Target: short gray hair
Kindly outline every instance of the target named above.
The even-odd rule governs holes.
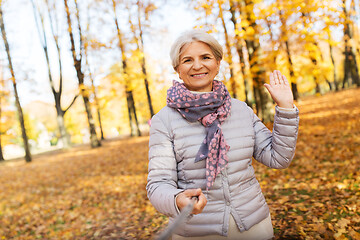
[[[223,48],[215,38],[209,34],[201,30],[194,29],[194,30],[187,31],[182,34],[176,39],[171,48],[170,52],[170,56],[173,68],[176,70],[179,64],[180,58],[181,53],[182,54],[183,50],[183,46],[189,43],[194,42],[202,42],[208,45],[212,51],[216,59],[216,60],[221,61],[223,57]]]

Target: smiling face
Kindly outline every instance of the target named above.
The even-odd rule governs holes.
[[[179,78],[183,80],[186,88],[191,91],[204,92],[208,92],[212,91],[212,87],[213,81],[218,72],[220,64],[220,61],[216,59],[210,47],[206,44],[198,41],[189,43],[183,46],[184,50],[180,56],[180,60],[177,69],[176,69],[179,75]]]

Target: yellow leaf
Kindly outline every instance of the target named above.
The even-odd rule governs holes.
[[[247,28],[246,29],[246,35],[251,36],[255,34],[255,31],[253,27],[249,27]]]
[[[350,225],[350,220],[344,218],[340,219],[337,223],[337,225],[341,228],[345,228],[349,223]]]
[[[248,21],[245,19],[241,21],[241,27],[245,28],[249,26],[250,25],[249,21]]]
[[[349,235],[354,239],[360,239],[360,233],[355,231],[352,229],[349,231]]]

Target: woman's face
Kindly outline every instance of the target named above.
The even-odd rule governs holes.
[[[177,71],[179,75],[179,78],[183,80],[186,87],[189,91],[208,92],[212,91],[212,84],[214,79],[218,72],[220,63],[215,57],[210,47],[206,44],[202,42],[193,42],[188,44],[184,45],[184,50],[180,57],[179,66],[177,67]]]

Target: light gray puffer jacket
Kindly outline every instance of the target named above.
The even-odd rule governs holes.
[[[252,165],[252,157],[269,167],[279,169],[288,167],[294,155],[299,125],[298,108],[294,111],[282,111],[276,106],[273,133],[268,129],[245,103],[232,98],[231,113],[221,127],[227,143],[230,147],[228,154],[229,163],[225,170],[220,173],[209,191],[205,191],[205,160],[194,163],[195,157],[206,134],[204,126],[199,122],[190,123],[175,110],[166,106],[153,117],[151,123],[149,147],[149,167],[148,182],[146,186],[148,197],[155,208],[160,212],[170,217],[170,224],[178,214],[175,205],[175,196],[186,189],[197,188],[202,189],[208,201],[202,213],[191,216],[175,233],[182,236],[200,236],[216,234],[227,236],[229,217],[232,214],[240,231],[247,230],[264,219],[269,215],[269,209],[254,173],[254,169]]]

